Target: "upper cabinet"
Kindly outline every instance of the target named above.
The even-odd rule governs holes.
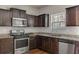
[[[16,26],[17,28],[17,26],[22,27],[26,27],[27,25],[26,12],[25,10],[18,9],[14,8],[10,8],[10,10],[12,15],[11,19],[12,17],[12,26]]]
[[[34,24],[35,16],[33,15],[26,14],[27,22],[27,26],[30,27],[34,27],[35,23]]]
[[[8,10],[0,9],[0,26],[11,26],[11,20],[10,11]]]
[[[47,14],[43,14],[38,16],[30,15],[27,14],[27,17],[26,17],[28,21],[27,24],[28,22],[28,27],[48,27],[49,25],[49,15]]]
[[[17,18],[22,18],[26,19],[26,11],[24,10],[14,8],[10,8],[10,9],[12,13],[12,17]]]
[[[16,25],[17,26],[21,26],[34,27],[48,27],[49,25],[49,14],[42,14],[37,16],[33,15],[26,14],[26,11],[24,10],[14,8],[10,8],[10,10],[0,9],[0,26],[13,26],[14,23],[14,27]],[[14,22],[13,23],[13,21],[14,21]]]
[[[75,7],[66,8],[66,25],[69,26],[79,26],[79,6],[73,6]]]
[[[38,26],[41,27],[48,27],[49,25],[49,15],[47,14],[41,14],[43,15],[39,15],[38,18]]]

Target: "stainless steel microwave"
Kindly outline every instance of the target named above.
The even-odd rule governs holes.
[[[24,26],[27,26],[27,19],[19,18],[12,18],[12,26],[22,26],[20,27]]]

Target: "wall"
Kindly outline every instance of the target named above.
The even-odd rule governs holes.
[[[54,14],[60,12],[65,11],[65,8],[71,7],[73,5],[49,5],[49,6],[39,9],[39,14],[45,14],[43,13],[48,14]]]
[[[44,7],[40,9],[33,8],[28,6],[23,5],[25,6],[22,5],[18,6],[20,5],[15,6],[17,5],[4,5],[6,6],[0,5],[0,8],[8,9],[12,7],[26,10],[28,14],[39,15],[40,14],[47,13],[48,14],[49,12],[50,16],[52,14],[58,13],[66,10],[65,9],[65,8],[70,7],[72,6],[70,5],[61,5],[57,6],[59,5],[51,6]],[[56,30],[57,29],[53,30],[55,29],[51,29],[51,26],[49,27],[44,28],[42,27],[40,28],[36,27],[32,28],[34,27],[30,27],[22,28],[27,32],[47,32],[58,33],[71,34],[75,34],[79,35],[79,27],[67,27]],[[12,29],[22,29],[20,28],[5,27],[0,27],[0,34],[10,33],[8,32]],[[51,22],[51,19],[49,19],[50,21]],[[51,23],[49,24],[51,25]]]

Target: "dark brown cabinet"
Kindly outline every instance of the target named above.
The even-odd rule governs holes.
[[[39,48],[37,49],[41,49],[48,52],[48,53],[57,54],[58,54],[59,50],[59,46],[58,39],[49,37],[44,36],[40,36],[38,35],[34,38],[33,36],[32,40],[33,39],[30,43],[30,47],[32,44],[32,49]]]
[[[35,25],[35,17],[37,16],[31,15],[26,14],[27,22],[27,26],[30,27],[34,27]]]
[[[66,11],[66,22],[67,26],[79,26],[79,6],[75,6],[73,7],[67,8]]]
[[[38,26],[41,27],[48,27],[49,25],[49,15],[47,14],[41,14],[43,15],[39,15],[38,18]]]
[[[11,20],[10,11],[8,10],[0,9],[0,26],[11,26]]]
[[[49,25],[49,15],[47,14],[43,14],[38,16],[30,15],[27,14],[26,17],[28,21],[27,24],[28,22],[28,27],[48,27]]]
[[[12,13],[12,17],[17,18],[22,18],[26,19],[26,11],[24,10],[14,8],[10,8],[10,9]]]
[[[13,53],[13,39],[11,38],[6,38],[4,39],[0,39],[0,54],[9,54]]]
[[[10,8],[10,10],[8,10],[0,9],[0,26],[12,26],[12,18],[20,18],[27,19],[22,23],[25,25],[27,25],[27,27],[48,27],[49,25],[49,15],[47,14],[42,14],[37,16],[33,15],[26,14],[26,11],[24,10],[14,8]]]
[[[59,46],[58,39],[49,37],[42,36],[38,36],[39,38],[37,40],[37,46],[38,48],[46,51],[53,54],[58,54],[59,51],[57,50],[59,49],[58,46],[59,48],[58,44]]]
[[[38,39],[34,39],[36,38],[32,36],[30,37],[29,46],[30,51],[31,50],[37,48],[37,42],[36,44],[37,40]]]

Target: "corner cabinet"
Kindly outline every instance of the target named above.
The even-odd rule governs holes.
[[[47,14],[43,14],[38,16],[30,15],[27,14],[26,17],[28,21],[27,24],[28,22],[28,27],[48,27],[49,25],[49,15]]]
[[[29,50],[31,50],[37,48],[37,40],[35,36],[30,36],[29,45]]]
[[[38,36],[40,35],[36,36],[35,40],[36,38],[36,46],[37,44],[36,48],[41,49],[48,52],[49,53],[54,54],[58,54],[59,50],[59,46],[58,39],[50,37],[42,36]]]
[[[35,19],[36,16],[32,15],[26,14],[27,22],[27,27],[34,27],[35,25],[35,21],[34,23]]]
[[[38,24],[38,27],[48,27],[49,25],[49,14],[43,14],[38,16],[38,22],[37,20]]]
[[[73,6],[75,7],[66,8],[66,25],[69,26],[79,26],[79,6]]]
[[[49,53],[54,54],[58,54],[59,52],[59,46],[58,39],[50,37],[42,36],[37,35],[34,39],[34,37],[30,39],[30,49],[35,49],[35,48],[43,50],[48,52]]]

